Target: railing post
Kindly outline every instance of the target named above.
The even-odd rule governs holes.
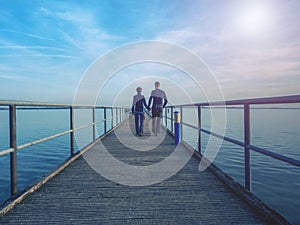
[[[96,123],[95,114],[95,107],[92,108],[92,112],[93,126],[93,141],[97,140],[96,139],[96,126],[95,121]]]
[[[123,109],[122,107],[120,111],[121,115],[120,114],[121,123],[123,120]]]
[[[106,112],[107,111],[105,107],[104,109],[104,134],[108,133],[107,132],[107,119],[106,121],[107,117]]]
[[[120,108],[116,108],[116,125],[118,125],[119,121],[118,115],[119,117],[119,111],[118,113],[119,109]]]
[[[16,131],[16,105],[11,105],[9,106],[9,110],[10,130],[10,148],[12,148],[15,150],[14,151],[10,153],[10,178],[11,188],[10,186],[11,191],[11,195],[12,195],[16,194],[18,190],[17,181],[17,150]]]
[[[244,155],[245,173],[245,188],[250,191],[252,190],[251,179],[251,172],[250,155],[250,151],[249,147],[250,143],[250,109],[249,104],[244,104],[244,145],[245,143],[244,150]]]
[[[71,106],[70,109],[70,130],[72,130],[70,134],[70,152],[71,158],[74,154],[74,130],[73,132],[74,128],[74,107]]]
[[[173,110],[174,112],[173,108],[174,109],[172,105],[171,110],[171,133],[174,133],[174,117],[173,112],[174,114]]]
[[[111,129],[113,129],[114,125],[114,118],[113,107],[111,107]]]
[[[167,108],[165,108],[164,112],[165,110],[165,126],[167,129]]]
[[[202,153],[202,148],[201,143],[202,145],[201,132],[201,126],[202,128],[201,121],[202,123],[201,118],[201,107],[199,104],[198,109],[198,151],[201,155]]]
[[[181,116],[180,120],[181,134],[181,141],[183,141],[183,108],[184,107],[180,106],[180,118]]]

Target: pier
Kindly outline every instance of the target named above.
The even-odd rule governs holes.
[[[166,107],[163,123],[173,122],[173,113],[176,106],[182,112],[184,107],[196,107],[198,111],[198,127],[181,121],[181,126],[188,126],[199,131],[199,144],[201,140],[201,133],[203,132],[236,144],[245,147],[245,187],[237,183],[213,164],[206,170],[199,172],[199,161],[203,156],[200,149],[194,149],[186,144],[183,139],[179,147],[178,161],[183,157],[192,156],[181,170],[174,175],[164,181],[144,186],[134,186],[118,184],[103,177],[92,168],[85,159],[85,157],[92,157],[104,146],[110,153],[120,160],[128,164],[138,166],[149,165],[159,162],[171,154],[174,150],[173,128],[166,130],[166,134],[161,144],[151,151],[135,151],[120,143],[117,134],[129,139],[133,123],[132,117],[123,108],[116,108],[115,114],[111,113],[111,118],[106,117],[106,111],[113,108],[99,107],[104,112],[104,119],[100,121],[95,121],[95,113],[96,107],[85,106],[92,109],[93,123],[76,129],[73,125],[74,107],[82,108],[83,106],[72,106],[31,104],[36,107],[70,107],[70,130],[45,139],[36,141],[22,146],[16,146],[16,112],[17,106],[29,106],[28,103],[11,103],[1,102],[0,106],[9,104],[11,148],[0,152],[1,155],[11,154],[11,201],[3,207],[0,213],[0,224],[146,224],[290,224],[286,219],[263,203],[251,192],[250,151],[255,151],[269,156],[296,166],[300,166],[299,161],[273,153],[250,144],[249,110],[249,106],[255,104],[275,104],[300,103],[300,96],[269,99],[217,102],[213,104],[203,104],[170,106],[171,115],[169,118]],[[32,145],[38,144],[61,135],[70,135],[70,159],[63,165],[44,179],[33,186],[19,193],[17,187],[16,167],[17,163],[17,151]],[[220,106],[239,105],[244,106],[245,142],[241,142],[206,130],[201,127],[201,107]],[[74,133],[78,130],[91,125],[95,131],[95,125],[101,122],[105,124],[105,134],[97,138],[93,131],[93,142],[78,152],[74,153]],[[146,119],[145,135],[141,137],[134,137],[142,141],[150,137],[151,133],[148,126],[149,117]],[[108,129],[107,120],[112,120],[112,128]],[[146,144],[138,146],[141,149],[146,148]]]

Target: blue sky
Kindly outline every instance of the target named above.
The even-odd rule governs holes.
[[[121,45],[138,41],[151,40],[165,41],[185,47],[201,58],[213,72],[224,94],[225,99],[234,99],[299,94],[300,80],[300,10],[300,1],[284,0],[237,1],[233,0],[204,0],[128,1],[75,1],[42,1],[0,0],[0,99],[40,101],[71,103],[78,85],[87,68],[100,56]],[[192,91],[191,84],[184,84],[185,76],[172,68],[168,71],[160,65],[146,64],[126,69],[108,83],[106,89],[106,97],[117,91],[120,85],[129,88],[122,95],[124,102],[134,94],[134,85],[144,87],[144,94],[148,96],[155,80],[162,76],[172,76],[172,80],[184,89]],[[172,85],[165,84],[169,97],[176,94]],[[195,90],[191,95],[193,101],[204,101]],[[100,104],[110,104],[104,99],[100,99]],[[141,74],[148,78],[146,84]],[[140,81],[135,79],[140,76]],[[123,79],[119,78],[123,73]]]

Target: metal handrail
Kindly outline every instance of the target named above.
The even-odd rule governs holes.
[[[27,106],[46,107],[58,107],[68,109],[69,107],[82,108],[94,108],[98,109],[105,108],[120,108],[125,109],[125,107],[119,106],[108,106],[90,105],[71,104],[67,104],[49,103],[40,102],[22,101],[12,101],[0,100],[0,106],[10,106],[14,105],[19,106]]]
[[[209,102],[177,105],[167,106],[166,110],[170,108],[172,113],[171,112],[171,117],[167,117],[167,111],[165,111],[165,119],[167,125],[167,120],[171,120],[172,125],[174,120],[172,115],[175,108],[179,108],[181,113],[181,123],[182,127],[181,130],[183,130],[183,125],[189,127],[193,129],[198,130],[198,151],[201,156],[201,140],[202,142],[201,132],[205,133],[224,140],[237,145],[244,147],[244,160],[245,166],[244,170],[245,176],[245,188],[251,191],[252,187],[251,177],[250,158],[250,150],[254,151],[259,153],[273,158],[290,164],[296,166],[300,167],[300,161],[265,149],[254,146],[250,144],[250,105],[258,105],[285,104],[300,103],[300,95],[294,95],[290,96],[281,96],[277,97],[257,98],[251,99],[233,100],[225,101]],[[244,110],[244,140],[243,142],[236,139],[219,134],[205,129],[201,127],[202,118],[201,117],[201,108],[209,108],[215,106],[234,106],[238,105],[242,105],[242,109]],[[198,126],[187,123],[183,121],[183,107],[197,107],[198,111]],[[173,126],[171,126],[171,132],[173,132]],[[181,138],[183,138],[183,132],[181,133]]]
[[[246,104],[253,105],[258,105],[277,104],[283,104],[288,103],[286,104],[295,103],[300,103],[299,98],[300,100],[300,95],[292,95],[290,96],[268,97],[262,98],[245,99],[239,100],[237,100],[219,101],[213,102],[209,102],[197,103],[187,104],[173,105],[173,107],[184,107],[203,106],[219,106],[232,105],[230,106],[237,105],[242,105]]]
[[[93,126],[93,141],[97,140],[96,139],[96,124],[104,122],[104,135],[111,130],[107,130],[107,122],[111,119],[111,129],[114,129],[114,124],[117,125],[123,121],[127,118],[126,108],[117,106],[112,107],[104,106],[79,105],[61,104],[57,104],[34,102],[3,101],[0,101],[0,106],[6,106],[9,111],[10,136],[10,148],[5,150],[0,151],[0,156],[10,154],[10,183],[11,195],[16,194],[18,190],[17,187],[17,151],[48,141],[67,134],[70,134],[70,154],[72,158],[74,155],[74,148],[75,142],[74,133],[79,130],[89,127]],[[70,113],[70,129],[66,131],[47,137],[31,142],[18,146],[17,145],[17,127],[16,112],[21,105],[21,110],[44,109],[69,109]],[[92,123],[84,125],[80,127],[74,128],[74,109],[92,109]],[[104,119],[97,121],[95,119],[96,109],[103,109]],[[111,116],[107,118],[107,112],[109,109],[111,112]],[[116,115],[113,114],[115,109]],[[114,123],[114,119],[117,121]]]
[[[32,142],[27,143],[19,146],[17,146],[17,151],[33,146],[39,144],[56,138],[67,134],[73,132],[92,126],[99,123],[105,122],[105,121],[113,119],[114,117],[109,117],[109,118],[98,121],[97,121],[94,123],[89,124],[85,125],[82,126],[77,128],[65,131],[54,135],[36,140]],[[2,156],[14,151],[13,147],[8,149],[2,150],[0,152],[0,156]],[[118,116],[115,117],[116,118],[122,116],[120,115]]]

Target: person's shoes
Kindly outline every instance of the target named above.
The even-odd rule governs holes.
[[[138,133],[140,134],[138,135],[142,137],[144,135],[142,133]]]
[[[158,133],[155,133],[155,136],[158,136]]]

